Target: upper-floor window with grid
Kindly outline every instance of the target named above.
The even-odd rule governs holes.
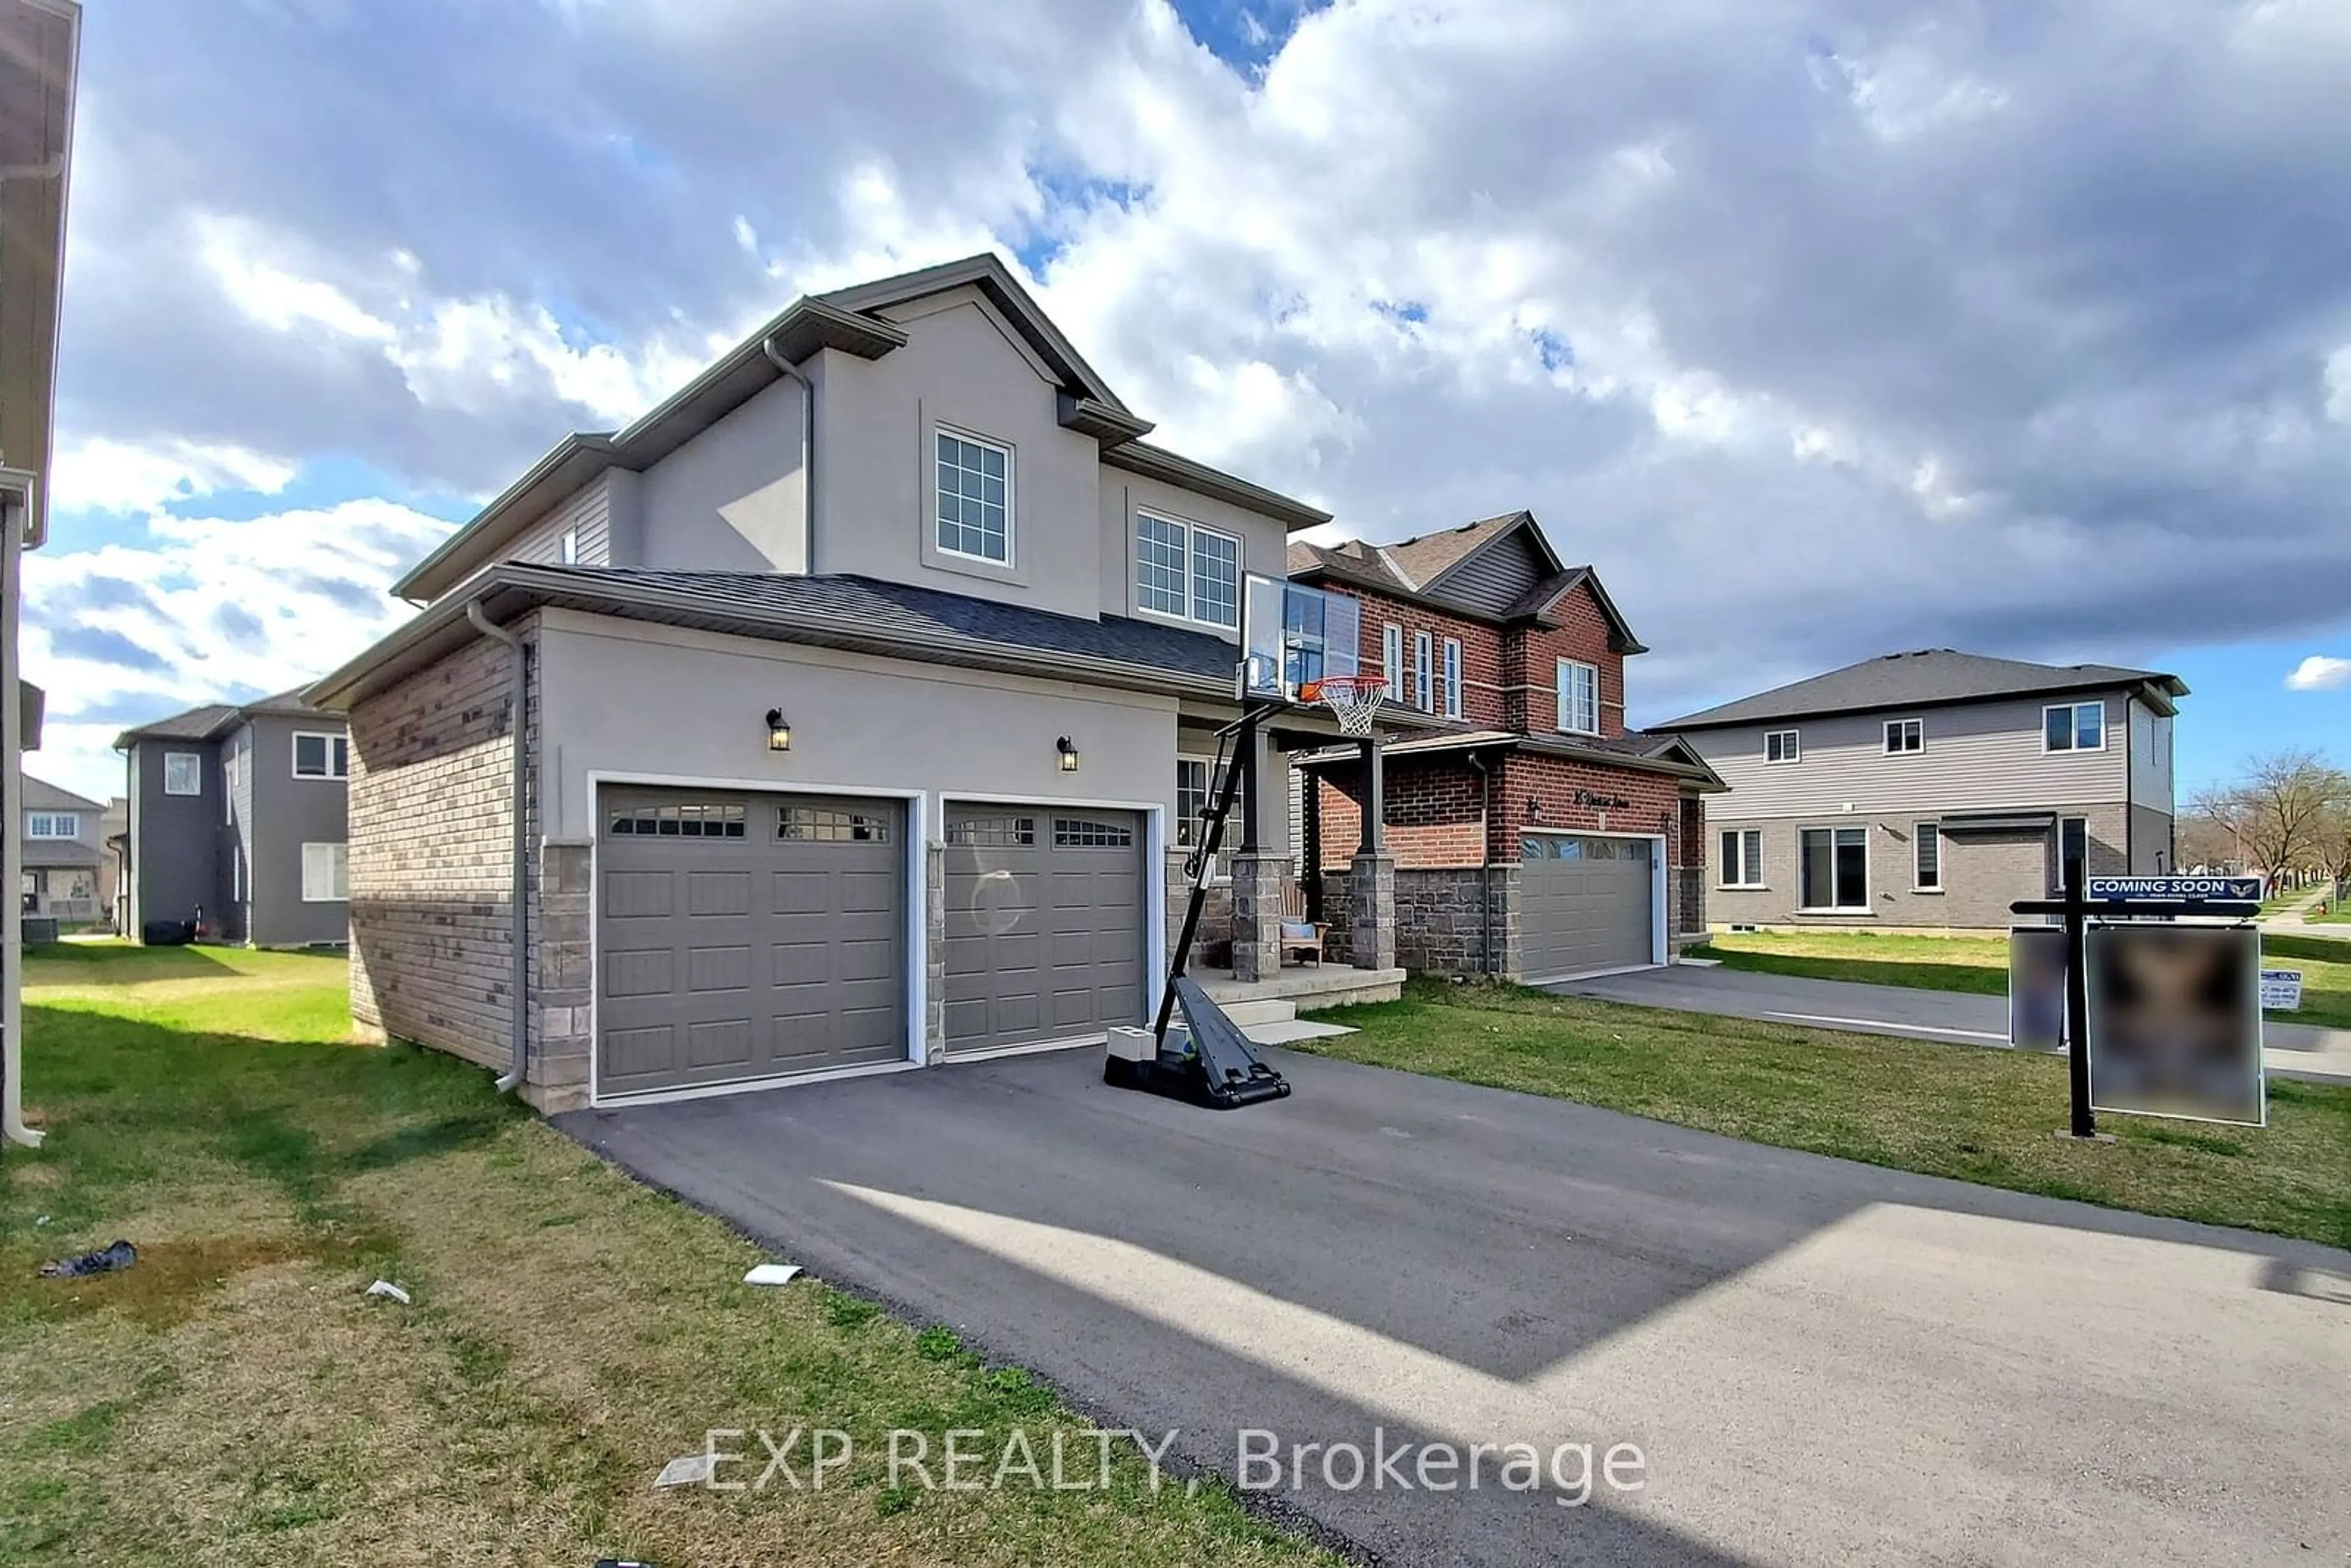
[[[708,839],[743,839],[746,832],[746,808],[740,803],[704,802],[676,802],[630,806],[614,813],[610,828],[614,836],[656,836]]]
[[[1176,616],[1186,615],[1188,604],[1186,529],[1183,524],[1141,513],[1137,517],[1136,538],[1137,600],[1139,609]]]
[[[1011,454],[1008,448],[941,429],[936,434],[937,545],[942,551],[1007,565],[1011,561]]]
[[[1238,625],[1242,549],[1238,538],[1204,527],[1147,513],[1137,513],[1135,532],[1136,603],[1139,610],[1227,628]]]
[[[997,816],[964,819],[948,822],[946,832],[946,842],[952,844],[988,847],[1023,847],[1034,845],[1036,839],[1035,818],[1024,816]]]
[[[1054,821],[1054,847],[1133,847],[1133,829],[1121,824],[1085,819],[1056,818]]]
[[[804,806],[785,806],[778,808],[778,837],[785,841],[832,842],[889,842],[891,835],[888,820],[879,815],[843,809]]]

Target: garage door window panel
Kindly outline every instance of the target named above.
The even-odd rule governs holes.
[[[798,842],[886,843],[891,842],[891,823],[886,817],[850,810],[787,805],[778,810],[778,835],[780,840]]]

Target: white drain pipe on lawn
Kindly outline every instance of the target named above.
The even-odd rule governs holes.
[[[525,1077],[528,1039],[527,853],[528,849],[527,793],[528,737],[525,710],[528,681],[525,651],[519,636],[487,621],[478,599],[466,604],[466,618],[477,632],[506,645],[511,654],[510,697],[510,727],[512,737],[511,800],[513,872],[511,897],[513,913],[511,994],[512,999],[512,1056],[510,1069],[495,1082],[500,1093],[512,1092]]]

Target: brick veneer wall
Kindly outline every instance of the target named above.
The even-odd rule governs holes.
[[[1587,587],[1580,586],[1553,607],[1554,627],[1526,622],[1507,628],[1332,580],[1328,591],[1358,600],[1361,607],[1360,664],[1366,674],[1382,674],[1383,626],[1393,622],[1403,631],[1404,706],[1419,706],[1412,681],[1414,636],[1423,630],[1432,634],[1432,673],[1442,676],[1442,643],[1449,637],[1462,642],[1464,726],[1549,734],[1557,730],[1557,659],[1571,658],[1592,664],[1599,669],[1601,736],[1610,738],[1624,734],[1625,656],[1612,649],[1607,619]]]
[[[510,653],[496,642],[483,639],[354,707],[350,721],[349,835],[352,1012],[366,1033],[412,1040],[500,1069],[511,1061],[512,847]],[[517,628],[535,641],[535,620]]]
[[[1413,972],[1471,976],[1491,973],[1517,978],[1520,975],[1520,873],[1516,865],[1400,869],[1395,872],[1396,963]],[[1333,964],[1353,963],[1352,937],[1346,922],[1334,924],[1326,940],[1325,961]],[[1346,909],[1352,873],[1343,869],[1323,873],[1325,907]]]
[[[1667,835],[1669,865],[1704,863],[1705,810],[1702,797],[1684,800],[1678,781],[1670,776],[1531,753],[1487,754],[1487,766],[1499,771],[1488,820],[1487,781],[1458,754],[1390,757],[1384,761],[1384,802],[1387,848],[1403,869],[1518,862],[1521,832],[1530,826]],[[1362,834],[1360,766],[1343,763],[1317,769],[1322,862],[1326,869],[1343,864],[1357,852]],[[1625,800],[1622,809],[1577,800],[1579,789],[1588,797]]]

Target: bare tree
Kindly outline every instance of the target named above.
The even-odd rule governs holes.
[[[2262,867],[2274,877],[2279,873],[2302,871],[2325,858],[2325,831],[2336,800],[2351,795],[2351,780],[2311,749],[2284,749],[2251,758],[2238,782],[2227,791],[2234,798],[2242,841]]]

